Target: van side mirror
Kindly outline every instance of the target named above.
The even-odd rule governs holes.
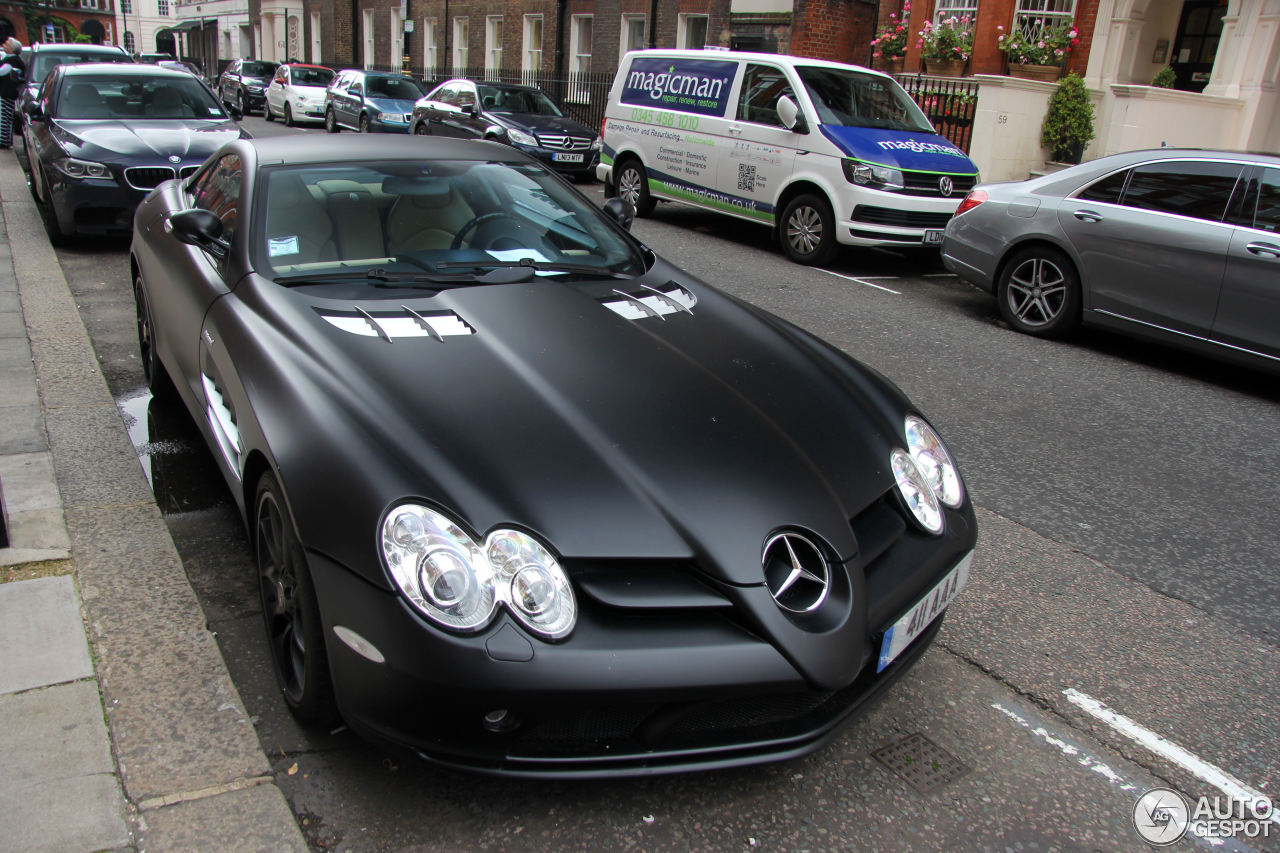
[[[604,212],[620,226],[625,230],[630,231],[636,213],[635,209],[631,204],[620,198],[616,197],[605,200],[603,207]]]
[[[776,107],[778,115],[784,126],[795,133],[805,134],[809,132],[808,126],[798,106],[790,96],[784,94],[779,100]]]
[[[167,225],[177,240],[204,250],[221,260],[226,258],[229,251],[229,244],[222,236],[224,231],[222,221],[210,211],[202,209],[190,209],[170,215]]]

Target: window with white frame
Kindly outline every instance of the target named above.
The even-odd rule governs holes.
[[[976,20],[978,5],[978,0],[936,0],[933,21],[934,25],[947,18],[967,19],[972,22]]]
[[[523,45],[522,68],[525,73],[525,82],[531,84],[535,75],[542,68],[543,22],[543,15],[525,15],[523,21]]]
[[[627,51],[639,50],[645,48],[646,28],[646,17],[642,15],[627,15],[622,17],[621,36],[621,43],[619,47],[619,64]]]
[[[124,47],[127,52],[132,53],[135,51],[136,45],[136,40],[134,34],[130,31],[126,31],[124,34]]]
[[[84,9],[92,9],[94,10],[98,9],[98,0],[80,0],[79,8]]]
[[[404,47],[404,27],[399,8],[390,9],[390,64],[393,70],[400,69],[403,61]]]
[[[321,35],[322,33],[320,13],[312,13],[310,17],[310,28],[311,32],[309,60],[314,63],[320,63],[322,54],[322,46]],[[227,47],[229,51],[229,41]]]
[[[373,10],[365,10],[363,14],[363,40],[364,44],[363,61],[363,67],[368,70],[374,66],[375,54],[375,45],[374,32],[375,22]]]
[[[1076,0],[1018,0],[1014,24],[1028,40],[1038,40],[1044,30],[1071,24],[1073,22]]]
[[[431,80],[436,76],[437,62],[437,50],[436,19],[424,19],[422,23],[423,35],[424,78]]]
[[[572,15],[571,28],[570,51],[571,56],[569,100],[579,103],[589,103],[589,92],[586,86],[586,75],[590,72],[593,31],[593,16],[589,15]]]
[[[708,19],[707,15],[680,14],[678,18],[677,35],[677,47],[687,49],[703,49],[706,45]]]
[[[489,16],[486,20],[485,66],[487,71],[495,72],[502,68],[502,30],[503,20],[502,16]]]
[[[169,16],[169,4],[168,0],[158,0],[157,9],[157,16]]]
[[[453,29],[453,76],[462,76],[467,68],[469,55],[469,19],[464,17],[454,18]]]

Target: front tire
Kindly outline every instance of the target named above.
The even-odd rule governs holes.
[[[286,127],[294,127],[295,123],[290,104],[286,101],[284,108],[283,121]]]
[[[359,121],[359,133],[366,134],[370,132],[370,128],[368,116],[365,114],[361,114]]]
[[[413,135],[430,135],[427,123],[425,122],[420,122],[413,126]]]
[[[301,723],[317,726],[334,724],[338,718],[324,640],[323,627],[312,581],[303,550],[295,532],[280,485],[272,472],[262,475],[256,490],[254,540],[264,621],[276,676],[288,709]]]
[[[325,131],[329,133],[335,134],[340,132],[340,128],[336,120],[336,117],[332,108],[326,110],[324,122]]]
[[[155,328],[153,317],[142,278],[140,274],[135,278],[134,291],[138,345],[141,363],[146,384],[154,399],[165,401],[177,399],[178,395],[175,387],[156,351]]]
[[[61,227],[55,207],[52,192],[49,183],[42,168],[39,173],[43,188],[43,200],[36,204],[51,245],[57,247],[67,245],[69,235]]]
[[[245,116],[251,116],[251,111],[249,108],[249,103],[246,95],[242,91],[239,95],[239,105],[241,113]]]
[[[653,211],[656,205],[656,200],[650,195],[646,170],[637,159],[628,159],[620,167],[617,180],[617,195],[634,207],[637,216],[647,216]]]
[[[1038,246],[1018,251],[1004,267],[997,286],[997,300],[1001,315],[1014,329],[1027,334],[1049,338],[1063,337],[1079,325],[1081,312],[1081,284],[1073,263],[1061,252],[1048,246]]]
[[[795,262],[807,265],[817,265],[825,263],[831,259],[837,248],[834,216],[828,201],[814,194],[806,193],[793,198],[784,208],[779,235],[782,246],[788,257]]]

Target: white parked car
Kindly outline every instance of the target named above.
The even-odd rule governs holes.
[[[292,63],[287,63],[279,66],[266,91],[265,117],[269,122],[279,115],[287,126],[292,126],[299,121],[324,121],[325,91],[336,74],[333,70],[322,66]]]

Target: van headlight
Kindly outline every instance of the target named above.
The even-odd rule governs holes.
[[[899,190],[904,188],[905,182],[903,174],[900,170],[885,166],[867,163],[851,158],[845,158],[841,160],[845,178],[851,183],[886,190]]]

